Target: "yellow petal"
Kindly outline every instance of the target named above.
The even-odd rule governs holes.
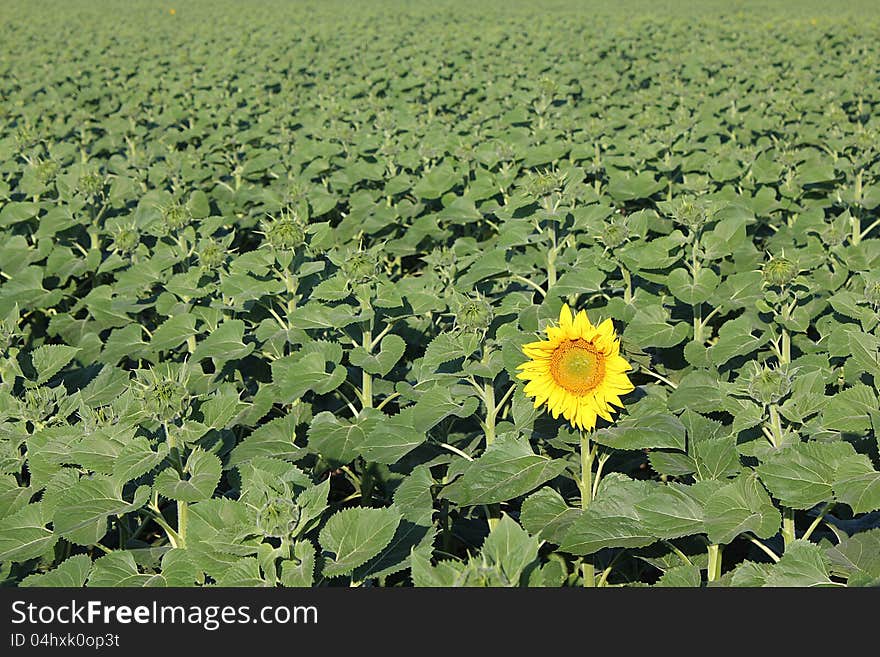
[[[560,327],[566,335],[570,333],[573,326],[573,321],[572,314],[568,305],[564,303],[562,306],[559,317],[559,321]]]

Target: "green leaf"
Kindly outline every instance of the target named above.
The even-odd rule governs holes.
[[[784,554],[778,563],[774,564],[769,568],[764,586],[769,587],[806,587],[829,586],[835,585],[830,576],[828,559],[822,549],[818,545],[802,540],[796,540],[787,546]]]
[[[281,583],[286,587],[309,587],[313,586],[317,550],[310,540],[296,541],[293,546],[294,560],[286,560],[281,563]]]
[[[869,458],[862,454],[852,454],[837,462],[832,487],[836,495],[837,499],[849,505],[854,513],[869,513],[880,509],[880,472],[875,470]]]
[[[643,348],[649,347],[668,348],[678,345],[686,339],[691,331],[689,325],[683,322],[672,324],[666,311],[661,306],[649,306],[645,308],[638,308],[633,318],[626,327],[623,334],[625,339]]]
[[[497,437],[480,458],[468,464],[462,476],[442,490],[441,496],[455,503],[470,506],[508,501],[527,493],[565,471],[566,462],[535,454],[526,438],[506,433]]]
[[[830,443],[802,442],[775,454],[755,469],[761,480],[768,489],[783,505],[797,509],[808,509],[821,502],[831,500],[833,496],[832,489],[835,479],[838,463],[855,453],[850,444],[841,442]]]
[[[225,320],[204,339],[198,343],[192,357],[196,361],[208,358],[212,358],[219,362],[224,362],[243,358],[252,352],[254,348],[254,343],[244,344],[245,323],[241,320]]]
[[[695,305],[707,301],[718,286],[720,279],[714,271],[705,267],[698,270],[695,278],[683,268],[672,270],[667,279],[667,285],[671,293],[679,300],[689,305]]]
[[[36,375],[35,383],[41,385],[49,380],[71,361],[80,349],[64,345],[45,345],[35,348],[31,354],[31,359]]]
[[[433,199],[440,198],[443,194],[451,189],[461,181],[461,176],[457,174],[451,167],[441,165],[436,167],[423,176],[421,180],[413,187],[412,191],[418,198]]]
[[[656,539],[647,529],[640,519],[637,506],[647,498],[656,484],[644,481],[633,480],[620,473],[609,473],[601,482],[596,495],[589,507],[570,524],[559,549],[579,555],[590,554],[604,548],[628,548],[643,547],[652,544]]]
[[[524,528],[531,534],[558,545],[561,541],[570,524],[580,515],[581,510],[569,506],[558,492],[549,487],[543,487],[525,499],[522,504],[520,520]]]
[[[187,502],[195,502],[210,498],[213,494],[220,480],[222,469],[221,461],[217,456],[196,446],[189,456],[184,467],[183,477],[175,470],[169,467],[159,473],[156,477],[154,487],[159,494],[169,499]]]
[[[822,423],[826,428],[842,432],[861,433],[871,430],[870,411],[878,409],[878,398],[871,388],[863,384],[857,384],[838,393],[832,397],[825,400],[824,410],[821,417]]]
[[[374,409],[364,409],[359,415],[351,420],[340,418],[329,412],[323,411],[315,416],[308,430],[309,448],[322,456],[335,466],[347,464],[357,457],[369,431],[384,417],[381,412]]]
[[[649,495],[634,506],[646,531],[659,538],[670,539],[704,532],[704,514],[703,505],[688,492],[689,487],[674,483],[669,485],[652,487]]]
[[[137,563],[131,551],[115,551],[96,560],[88,580],[88,587],[116,587],[125,588],[165,586],[165,581],[161,574],[140,573]]]
[[[679,419],[671,415],[661,414],[650,414],[645,416],[629,417],[621,420],[612,427],[598,430],[594,435],[594,440],[602,445],[623,450],[638,450],[652,448],[671,448],[684,451],[686,446],[684,426]]]
[[[849,586],[862,586],[867,585],[876,586],[880,580],[880,528],[876,528],[869,531],[863,532],[847,537],[837,545],[826,549],[826,556],[830,562],[830,569],[833,574],[846,577]]]
[[[692,565],[680,565],[667,570],[660,578],[654,586],[657,587],[671,587],[696,588],[701,586],[701,572],[699,567]]]
[[[677,388],[669,395],[668,406],[670,410],[675,411],[689,410],[700,413],[709,413],[717,411],[721,408],[721,402],[722,396],[720,383],[717,376],[706,370],[694,370],[685,376],[679,383]]]
[[[153,333],[149,345],[152,350],[156,352],[173,349],[184,343],[190,337],[196,335],[195,325],[197,320],[192,314],[181,314],[169,318],[159,325]]]
[[[87,555],[81,554],[70,557],[53,569],[45,573],[38,573],[32,574],[25,578],[18,584],[22,587],[79,588],[83,587],[92,567],[92,561]]]
[[[356,568],[378,554],[390,543],[401,520],[399,512],[392,508],[359,508],[343,509],[332,516],[321,531],[319,539],[323,550],[333,555],[333,559],[326,563],[323,569],[324,576],[333,577],[349,574]]]
[[[536,564],[540,542],[538,538],[532,537],[507,515],[504,515],[485,540],[481,550],[481,556],[496,567],[501,573],[503,578],[513,586],[517,586],[529,566]]]
[[[739,455],[736,449],[736,438],[732,436],[723,436],[716,438],[696,442],[693,447],[697,475],[700,480],[723,479],[734,476],[739,473],[740,469]]]
[[[29,504],[18,511],[0,520],[0,562],[21,562],[40,557],[54,546],[58,539],[56,533],[46,527],[49,521],[44,516],[41,502]]]
[[[272,456],[294,461],[305,451],[295,444],[296,432],[296,426],[300,420],[300,414],[295,410],[288,414],[274,419],[261,425],[236,445],[229,457],[226,468],[230,468],[249,461],[259,456]]]
[[[390,334],[385,336],[381,342],[381,348],[378,354],[367,353],[364,348],[359,346],[352,349],[349,353],[349,360],[351,364],[362,369],[370,374],[378,376],[386,376],[403,355],[406,347],[405,341],[399,335]]]
[[[706,502],[704,519],[706,532],[711,542],[717,544],[728,544],[740,534],[749,531],[753,532],[760,538],[769,538],[778,532],[782,517],[756,478],[752,476],[742,475],[731,483],[724,486],[710,496]]]
[[[635,548],[647,546],[657,540],[639,521],[629,517],[601,515],[592,508],[588,508],[571,524],[560,546],[560,550],[576,555],[587,555],[592,554],[604,548]]]
[[[132,502],[125,501],[122,495],[122,486],[114,478],[96,474],[93,478],[83,478],[61,495],[53,517],[55,532],[73,542],[83,545],[94,545],[107,533],[107,519],[114,515],[123,515],[141,508],[149,500],[150,486],[140,486],[135,490]]]
[[[335,390],[345,379],[347,370],[339,364],[339,358],[335,358],[336,354],[330,354],[330,359],[326,354],[316,350],[285,357],[272,362],[271,367],[273,384],[277,392],[278,401],[283,404],[289,404],[299,399],[309,390],[322,394]],[[331,369],[327,371],[328,362]]]

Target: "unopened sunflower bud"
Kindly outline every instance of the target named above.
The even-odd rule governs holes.
[[[611,249],[615,248],[626,242],[629,237],[629,230],[624,224],[618,223],[607,223],[600,236],[602,243],[607,247]]]
[[[565,174],[556,173],[549,171],[543,171],[543,172],[531,175],[526,185],[526,189],[529,194],[536,198],[546,197],[555,192],[561,190],[565,183]]]
[[[376,275],[377,269],[377,262],[371,254],[364,252],[355,252],[343,265],[343,271],[351,283],[362,283],[370,281]]]
[[[291,536],[296,529],[301,515],[300,507],[294,501],[281,497],[275,497],[268,500],[259,510],[257,516],[257,527],[265,536],[282,538]]]
[[[487,329],[491,323],[494,317],[494,313],[490,304],[481,297],[478,297],[473,299],[469,299],[461,304],[456,315],[456,324],[461,328],[468,331],[483,331]]]
[[[52,160],[44,160],[35,164],[35,173],[38,179],[44,184],[46,184],[53,180],[60,167],[56,161]]]
[[[783,286],[792,282],[799,272],[799,267],[795,261],[783,256],[778,257],[772,257],[768,262],[763,265],[762,274],[765,284],[772,286]]]
[[[709,213],[705,204],[700,202],[695,199],[682,199],[677,203],[672,212],[673,220],[678,223],[693,229],[699,228],[707,222],[709,218]]]
[[[182,229],[191,222],[192,216],[188,208],[182,204],[176,203],[163,209],[163,218],[166,229],[172,232]]]
[[[212,240],[201,247],[198,253],[199,265],[205,270],[214,270],[221,266],[226,260],[226,250],[222,245]]]
[[[774,404],[786,396],[791,390],[791,379],[787,371],[781,368],[775,368],[755,366],[748,381],[748,393],[754,400],[766,404]]]
[[[873,307],[875,311],[880,311],[880,280],[866,280],[864,295],[865,300]]]
[[[127,254],[133,252],[140,242],[140,236],[137,230],[132,227],[121,227],[113,233],[113,242],[111,245],[111,250],[121,254]]]
[[[305,231],[299,220],[295,216],[284,213],[279,218],[263,223],[263,232],[267,242],[273,249],[277,250],[288,251],[293,250],[302,245],[305,241]]]
[[[78,183],[78,190],[86,196],[92,196],[96,195],[103,190],[105,182],[104,177],[98,173],[93,171],[89,171],[81,176]]]

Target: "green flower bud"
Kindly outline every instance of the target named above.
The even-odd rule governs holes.
[[[783,256],[777,257],[773,257],[766,263],[762,266],[762,273],[765,284],[772,286],[783,286],[792,282],[799,272],[799,268],[796,262]]]
[[[864,297],[868,304],[872,306],[875,311],[880,311],[880,280],[866,280],[865,282]]]
[[[167,364],[154,370],[147,370],[139,373],[134,383],[137,387],[137,393],[145,411],[158,421],[167,422],[183,416],[190,403],[190,397],[187,388],[188,375],[185,366]]]
[[[526,191],[532,196],[536,198],[546,197],[553,193],[561,190],[565,183],[566,175],[550,171],[545,171],[535,174],[531,174],[526,185]]]
[[[343,263],[342,267],[343,271],[351,283],[361,283],[368,282],[376,275],[378,263],[371,254],[359,251],[354,253]]]
[[[78,190],[86,196],[92,196],[96,195],[102,191],[104,187],[105,181],[103,176],[96,172],[92,171],[83,174],[80,178],[78,184]]]
[[[709,218],[709,212],[706,205],[696,199],[682,199],[677,202],[673,208],[672,213],[673,220],[692,229],[697,229],[706,223]]]
[[[173,232],[181,229],[187,225],[192,221],[192,215],[187,207],[178,203],[176,203],[163,209],[163,219],[167,230]]]
[[[282,213],[281,217],[263,223],[263,233],[268,244],[275,250],[288,251],[294,250],[305,242],[305,231],[302,225],[296,216],[288,213]]]
[[[215,241],[211,240],[198,251],[198,256],[199,264],[202,269],[210,271],[218,268],[225,263],[227,255],[226,250],[222,245]]]
[[[111,250],[122,254],[127,254],[133,252],[137,247],[140,241],[140,236],[138,231],[132,227],[120,227],[113,233],[113,242],[111,245]]]
[[[613,249],[625,243],[629,237],[629,229],[622,223],[611,222],[606,224],[599,238],[607,248]]]
[[[774,404],[791,392],[791,379],[786,370],[779,368],[762,367],[754,365],[753,370],[748,380],[748,394],[755,400],[764,404]]]
[[[60,165],[55,160],[44,160],[36,163],[34,166],[36,176],[41,183],[46,184],[53,180],[59,169]]]
[[[258,511],[256,522],[258,530],[266,536],[280,538],[292,536],[297,527],[301,514],[301,509],[294,501],[280,497],[272,497]]]
[[[456,325],[466,331],[483,331],[487,329],[491,323],[494,317],[494,313],[490,304],[480,296],[468,300],[461,304],[456,315]]]

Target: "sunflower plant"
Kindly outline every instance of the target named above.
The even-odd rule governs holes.
[[[244,12],[231,0],[188,4],[186,11],[106,0],[106,11],[90,12],[87,0],[47,3],[7,0],[1,9],[23,20],[1,22],[0,131],[0,581],[7,586],[588,586],[863,586],[880,584],[880,218],[878,12],[869,0],[855,0],[809,20],[753,0],[701,3],[685,12],[642,0],[598,6],[561,2],[554,22],[523,0],[458,3],[447,13],[427,3],[312,1],[306,23],[299,3],[266,0],[265,12]],[[66,39],[47,39],[63,23]]]

